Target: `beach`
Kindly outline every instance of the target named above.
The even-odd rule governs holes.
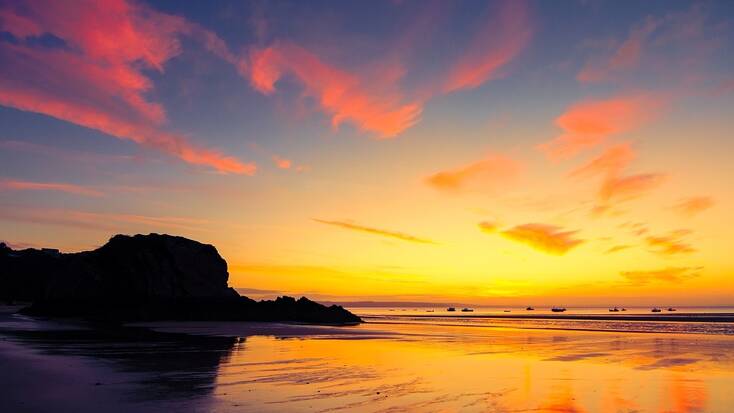
[[[1,404],[19,412],[54,411],[156,411],[176,409],[207,412],[357,411],[374,412],[445,411],[486,412],[729,412],[734,404],[734,336],[725,334],[647,333],[463,325],[461,316],[454,322],[435,323],[374,320],[357,326],[329,327],[267,323],[157,322],[102,329],[79,322],[57,322],[27,318],[4,311],[0,323]]]

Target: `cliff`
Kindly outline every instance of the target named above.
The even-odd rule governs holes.
[[[32,301],[32,305],[22,311],[32,315],[87,318],[101,320],[219,320],[286,321],[338,324],[361,322],[359,318],[338,306],[327,307],[304,298],[298,300],[288,297],[281,297],[274,301],[256,301],[241,296],[227,285],[228,279],[227,263],[219,254],[214,246],[175,236],[155,234],[130,236],[116,235],[107,244],[93,251],[65,254],[52,249],[15,251],[0,243],[0,298],[5,300]]]

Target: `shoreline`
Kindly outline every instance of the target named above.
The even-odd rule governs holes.
[[[656,315],[634,314],[615,315],[577,314],[485,314],[468,315],[466,314],[448,315],[425,314],[403,315],[399,314],[395,315],[374,315],[366,314],[359,316],[365,319],[404,318],[447,319],[511,319],[564,320],[605,321],[651,321],[674,322],[715,323],[734,323],[734,313],[679,313],[675,314],[662,314]]]

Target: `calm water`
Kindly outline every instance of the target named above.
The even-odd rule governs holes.
[[[59,365],[63,372],[74,372],[75,380],[61,380],[51,375],[34,375],[41,389],[56,388],[60,394],[69,393],[64,386],[80,386],[80,393],[106,396],[86,402],[87,411],[133,411],[270,412],[505,412],[734,412],[734,335],[663,332],[639,333],[490,325],[483,319],[476,322],[457,317],[430,321],[407,314],[399,316],[370,311],[370,323],[352,327],[337,328],[248,323],[161,323],[145,325],[158,333],[144,333],[140,328],[100,331],[77,325],[61,325],[11,316],[0,322],[0,337],[15,348],[31,351],[43,365]],[[10,380],[29,376],[36,364],[28,363],[21,373],[5,369],[4,376]],[[37,391],[33,398],[38,406],[49,405],[48,391]],[[74,400],[51,400],[53,407],[63,406],[75,411]],[[4,405],[18,406],[12,395],[0,394],[7,399]]]
[[[390,308],[373,307],[369,308],[349,308],[370,323],[380,324],[403,323],[433,325],[458,325],[470,327],[502,327],[511,328],[577,330],[664,333],[734,335],[734,322],[698,322],[664,321],[669,316],[698,318],[713,314],[714,318],[730,315],[729,319],[734,319],[734,307],[687,307],[676,308],[676,312],[669,312],[665,309],[660,313],[651,313],[649,308],[628,308],[623,312],[609,312],[608,308],[568,308],[564,313],[554,313],[548,308],[537,308],[531,312],[523,308],[474,308],[472,312],[449,312],[444,308],[406,308],[402,309]],[[614,318],[610,320],[593,320],[573,319],[574,316],[600,316]],[[638,316],[644,316],[660,320],[633,320]],[[560,317],[558,319],[541,318],[548,316]],[[539,319],[513,317],[535,317]]]

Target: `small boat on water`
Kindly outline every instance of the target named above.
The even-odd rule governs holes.
[[[550,310],[553,312],[565,312],[566,310],[566,308],[560,307],[554,307]]]
[[[654,307],[656,308],[652,308],[651,312],[656,313],[658,313],[662,311],[660,308]]]
[[[670,312],[678,311],[674,308],[671,307],[666,310]]]
[[[529,306],[526,308],[526,311],[534,311],[534,308]]]
[[[616,307],[612,308],[611,309],[610,307],[609,312],[619,312],[620,310]]]
[[[453,307],[448,307],[446,311],[450,312],[454,312],[457,310]]]
[[[621,311],[627,311],[627,309],[626,308],[622,308]]]
[[[474,310],[470,308],[464,308],[460,311],[465,312],[473,312]]]
[[[425,311],[431,313],[435,311],[432,309]]]
[[[507,313],[511,312],[511,310],[504,310],[505,313]]]

